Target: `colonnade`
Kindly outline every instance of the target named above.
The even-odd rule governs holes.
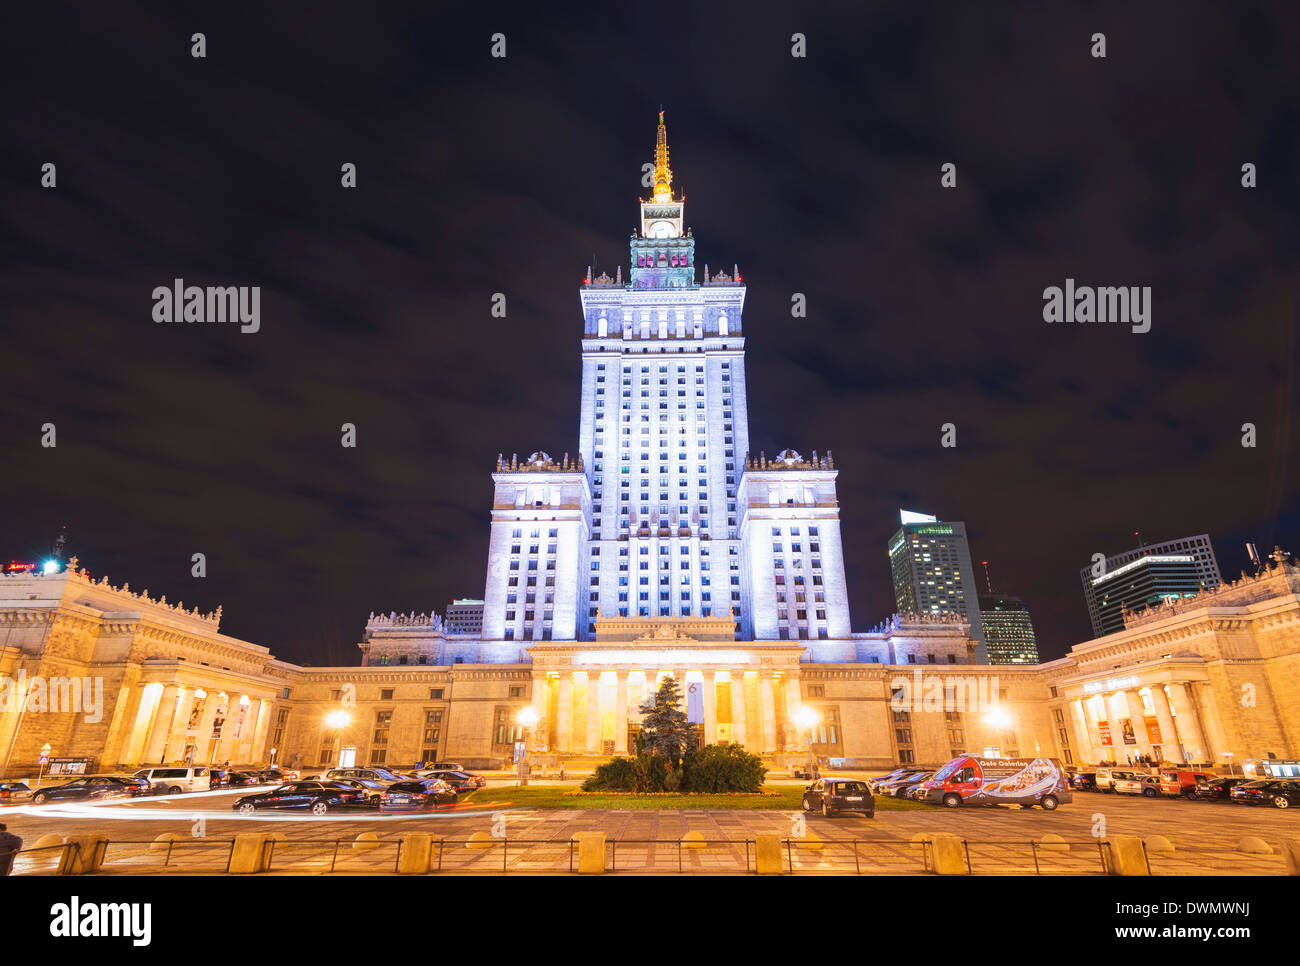
[[[739,744],[755,754],[772,754],[797,750],[798,740],[791,720],[802,704],[797,674],[766,669],[673,667],[661,669],[589,668],[534,672],[531,704],[538,718],[531,745],[553,752],[588,755],[627,755],[630,726],[641,723],[641,706],[653,697],[662,678],[671,675],[678,683],[684,712],[693,704],[696,693],[700,695],[705,744]]]
[[[1226,741],[1207,682],[1173,681],[1133,686],[1070,700],[1073,729],[1082,759],[1086,761],[1114,760],[1121,765],[1141,754],[1155,759],[1180,763],[1213,762],[1222,757],[1226,747]],[[1132,741],[1127,741],[1121,724],[1126,718],[1133,730]],[[1148,718],[1154,718],[1154,730],[1149,725]]]
[[[137,700],[130,702],[129,723],[118,755],[119,763],[153,765],[189,760],[197,766],[223,762],[248,763],[261,758],[270,724],[272,701],[263,698],[171,682],[151,682],[138,685]]]

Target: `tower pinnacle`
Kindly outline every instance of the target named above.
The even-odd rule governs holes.
[[[661,106],[659,113],[655,153],[655,178],[653,200],[656,204],[672,203],[671,181],[672,177],[671,170],[669,166],[669,157],[664,112]]]

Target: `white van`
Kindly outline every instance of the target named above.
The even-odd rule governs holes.
[[[210,777],[207,767],[201,766],[162,766],[142,769],[134,773],[134,777],[147,779],[156,794],[178,794],[189,792],[210,790]]]

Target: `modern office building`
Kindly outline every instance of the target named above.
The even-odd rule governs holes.
[[[1036,665],[1040,663],[1036,638],[1028,606],[1021,598],[1011,595],[989,593],[978,595],[980,617],[989,663],[996,665]]]
[[[477,637],[481,634],[483,621],[484,601],[479,599],[460,598],[455,600],[448,606],[444,619],[445,630],[448,635],[469,636]]]
[[[1080,574],[1093,632],[1098,637],[1119,632],[1125,627],[1125,611],[1136,612],[1165,601],[1184,599],[1220,585],[1221,577],[1209,536],[1202,534],[1142,547],[1111,556],[1081,569]]]
[[[987,659],[976,585],[964,523],[940,521],[932,515],[900,510],[900,530],[889,539],[888,551],[898,612],[934,615],[958,615],[970,624],[972,637],[978,642],[976,657],[977,663],[984,663]]]

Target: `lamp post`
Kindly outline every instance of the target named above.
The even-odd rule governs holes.
[[[818,762],[813,750],[814,735],[813,731],[819,719],[818,713],[810,707],[804,705],[795,715],[795,721],[798,727],[807,731],[808,762],[808,774],[814,780],[819,777]]]
[[[1222,757],[1228,758],[1230,769],[1230,776],[1235,775],[1234,753],[1230,752],[1223,752]],[[1244,766],[1243,768],[1243,778],[1245,775]]]
[[[341,744],[342,730],[350,723],[351,717],[346,711],[338,710],[328,714],[325,719],[326,726],[335,731],[335,736],[333,757],[335,762],[334,767],[340,767]]]
[[[524,730],[524,749],[518,765],[519,777],[519,785],[524,787],[528,784],[530,768],[529,750],[532,738],[533,730],[539,719],[537,711],[532,706],[526,706],[517,713],[516,719],[518,723]]]

